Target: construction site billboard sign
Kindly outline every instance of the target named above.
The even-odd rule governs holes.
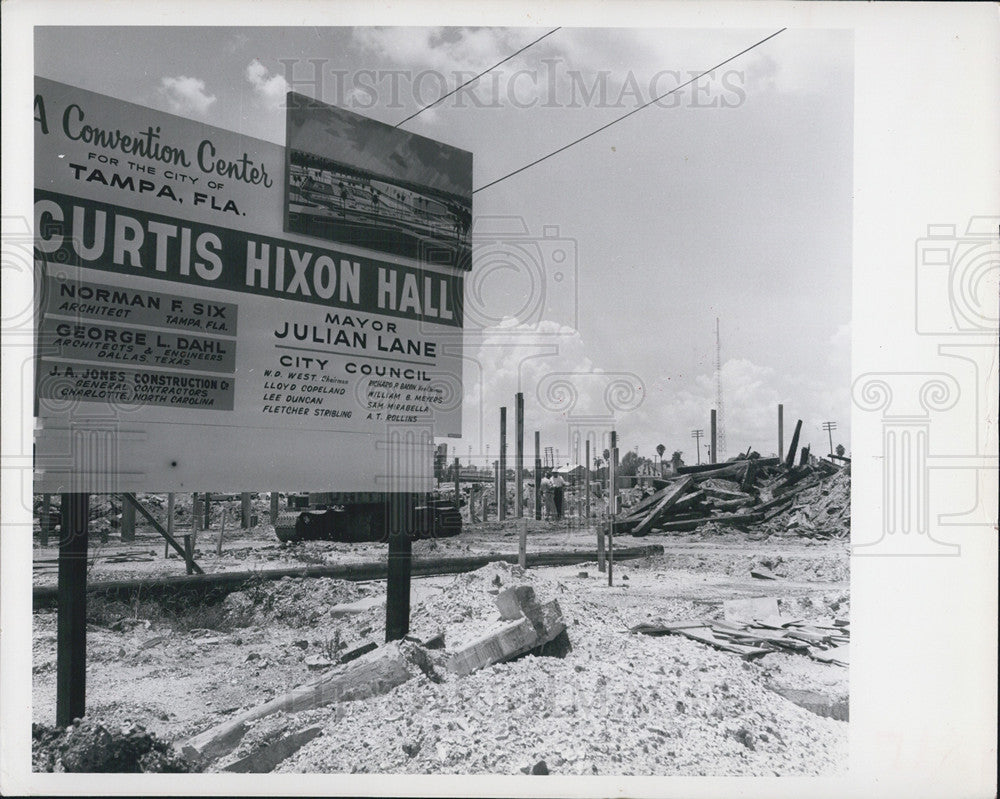
[[[35,375],[35,491],[335,490],[340,491],[426,490],[433,482],[433,437],[461,434],[462,271],[456,262],[374,251],[370,240],[325,239],[286,230],[286,154],[283,146],[45,79],[35,78],[35,241],[37,309]]]

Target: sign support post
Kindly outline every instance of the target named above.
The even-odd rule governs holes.
[[[42,503],[39,516],[40,526],[40,546],[48,546],[51,520],[51,495],[47,493],[43,494]]]
[[[64,727],[86,714],[86,606],[87,558],[89,527],[89,495],[84,493],[62,494],[61,503],[61,524],[58,565],[58,593],[56,689],[56,726]]]
[[[411,576],[412,562],[412,543],[406,524],[408,520],[407,507],[408,495],[393,493],[388,495],[386,508],[388,515],[388,557],[386,591],[386,615],[385,642],[403,639],[409,633]],[[459,461],[456,457],[456,470]]]

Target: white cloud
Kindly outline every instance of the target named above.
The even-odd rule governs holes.
[[[669,452],[681,450],[687,463],[698,460],[691,431],[698,428],[704,430],[703,446],[708,443],[711,409],[716,406],[716,383],[714,371],[682,377],[664,377],[662,372],[632,375],[609,364],[597,364],[578,331],[553,321],[527,327],[509,318],[468,342],[465,372],[465,434],[458,452],[463,455],[471,444],[474,457],[485,461],[485,445],[490,444],[490,459],[496,459],[499,446],[499,407],[508,407],[508,454],[513,458],[514,396],[519,390],[525,394],[525,447],[532,448],[533,430],[541,431],[542,445],[557,448],[562,460],[572,459],[571,432],[580,417],[603,418],[608,429],[615,425],[622,449],[639,448],[640,455],[653,458],[656,444],[663,443]],[[848,388],[831,392],[827,382],[808,381],[744,359],[732,359],[722,364],[722,382],[728,458],[751,447],[766,457],[777,452],[777,404],[784,403],[785,447],[789,444],[796,420],[803,419],[800,446],[811,445],[815,454],[825,454],[829,444],[821,426],[824,421],[838,421],[833,443],[850,444],[850,401]],[[841,376],[834,364],[844,364],[843,351],[849,343],[849,326],[844,326],[832,336],[828,351],[830,369]],[[627,408],[612,410],[607,404],[605,389],[613,382],[629,385],[632,398]]]
[[[270,104],[278,106],[284,99],[289,87],[284,77],[278,74],[272,74],[260,60],[254,59],[247,67],[245,73],[247,79],[253,87],[254,91],[261,99]]]
[[[209,95],[206,91],[205,82],[198,78],[183,76],[172,77],[167,75],[161,79],[159,92],[166,100],[171,111],[180,114],[188,114],[192,113],[201,116],[206,116],[210,108],[217,100],[216,95]]]
[[[461,29],[400,27],[394,28],[361,27],[353,30],[353,38],[359,44],[381,58],[388,58],[415,70],[432,69],[442,72],[449,76],[456,71],[481,71],[509,55],[531,39],[516,44],[517,30],[498,28]]]

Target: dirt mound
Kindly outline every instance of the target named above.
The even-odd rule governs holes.
[[[252,624],[280,622],[296,628],[310,626],[328,616],[330,608],[336,605],[354,601],[371,594],[375,589],[349,581],[326,578],[301,579],[286,577],[276,581],[253,581],[242,590],[229,594],[223,602],[223,607],[227,616],[233,623]]]
[[[449,649],[455,649],[482,634],[485,622],[498,621],[500,617],[495,604],[495,597],[504,589],[512,585],[533,582],[533,573],[522,570],[519,566],[497,560],[471,572],[458,575],[438,593],[431,598],[415,602],[411,609],[411,634],[418,638],[425,639],[442,631],[447,631],[447,644]]]
[[[40,724],[32,724],[33,754],[33,771],[40,772],[141,773],[179,773],[192,771],[187,762],[175,755],[168,744],[149,733],[142,726],[137,724],[118,729],[109,728],[92,719],[83,718],[63,730]]]

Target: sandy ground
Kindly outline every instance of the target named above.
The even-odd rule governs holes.
[[[847,701],[847,669],[798,655],[773,653],[751,662],[679,636],[654,638],[629,633],[629,627],[644,621],[721,617],[724,599],[776,596],[782,613],[813,621],[849,617],[848,543],[780,536],[755,541],[736,531],[723,535],[619,537],[617,545],[662,544],[665,554],[616,564],[611,588],[595,563],[527,570],[497,562],[470,574],[414,579],[410,633],[423,640],[443,631],[447,652],[436,653],[439,681],[420,675],[382,697],[262,720],[252,725],[238,750],[208,767],[216,771],[263,743],[312,724],[324,732],[277,768],[288,772],[519,773],[543,759],[551,773],[732,775],[831,774],[847,768],[847,724],[809,712],[776,693],[775,689],[812,690],[835,701]],[[255,581],[215,606],[171,607],[139,596],[127,601],[92,600],[89,606],[87,715],[116,726],[136,722],[169,741],[188,737],[319,676],[347,650],[384,637],[384,583],[290,578],[275,582]],[[457,679],[442,668],[448,651],[500,622],[493,600],[502,588],[522,583],[532,584],[541,600],[558,599],[574,649],[564,659],[528,656]],[[215,554],[216,530],[200,534],[197,558],[207,573],[382,560],[386,549],[379,544],[278,543],[269,524],[247,531],[231,530],[220,557]],[[122,545],[114,532],[106,543],[94,542],[89,580],[183,574],[181,558],[164,558],[162,539],[141,526],[136,541]],[[415,558],[517,552],[516,521],[468,525],[459,538],[415,543]],[[33,720],[51,725],[55,712],[55,611],[34,613]],[[529,522],[528,551],[595,548],[596,532],[584,525]],[[35,585],[54,584],[55,547],[36,547]],[[751,578],[749,568],[763,565],[779,577],[772,582]],[[343,615],[336,606],[360,600],[360,611]]]

